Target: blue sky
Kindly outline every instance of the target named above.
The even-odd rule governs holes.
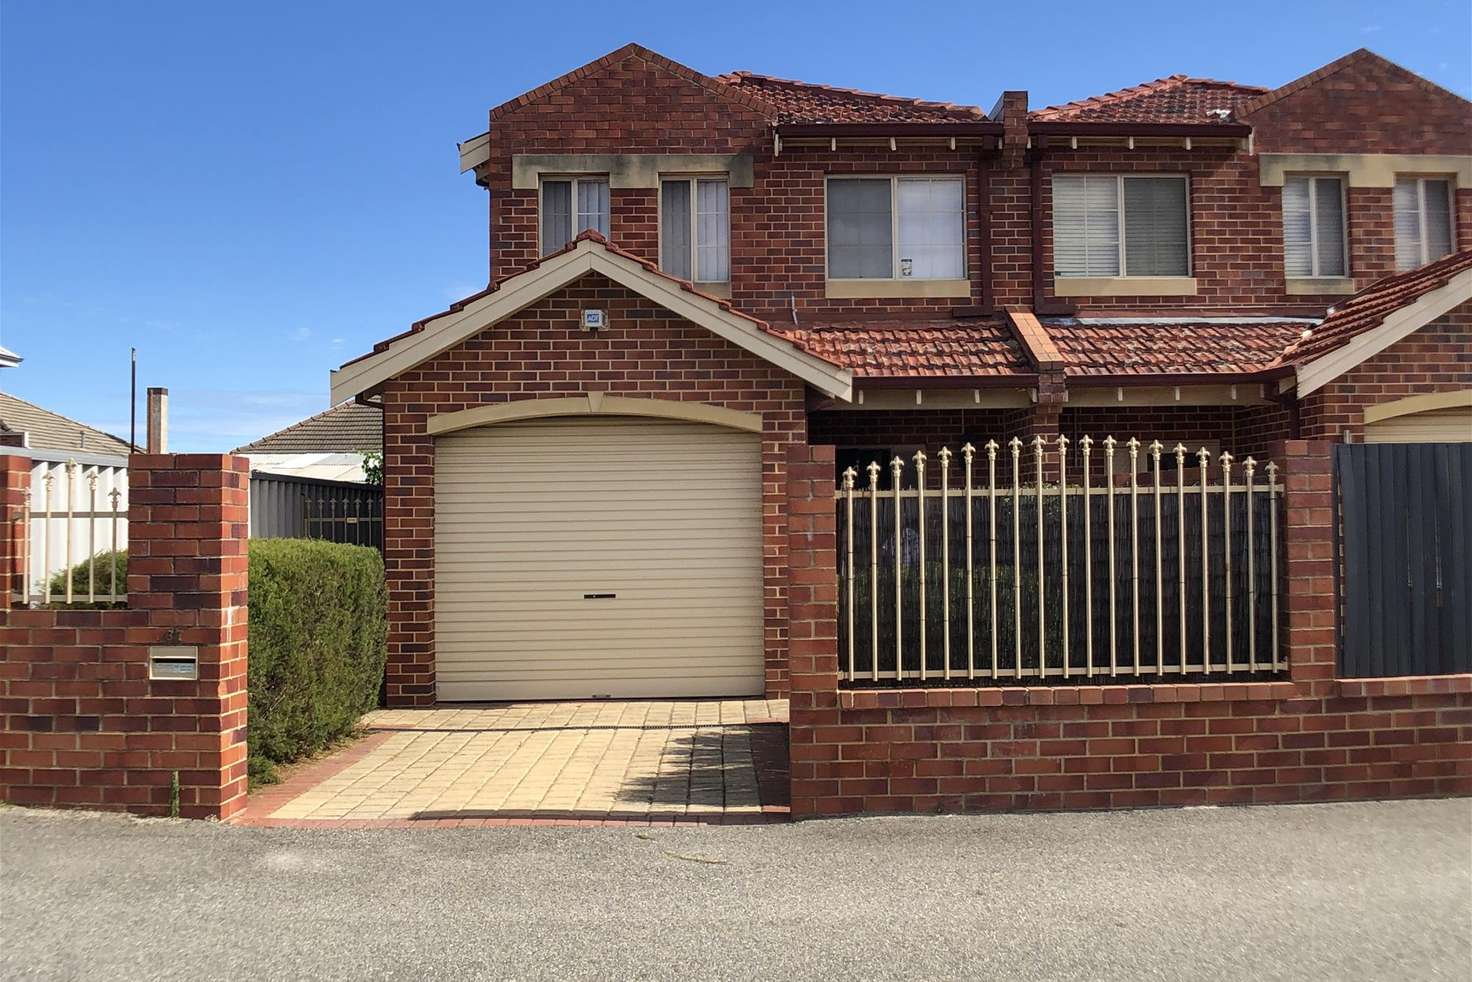
[[[1274,86],[1364,45],[1462,94],[1472,94],[1472,6],[1464,0],[1172,3],[929,4],[752,2],[692,8],[686,3],[516,5],[447,3],[187,3],[0,0],[0,342],[27,360],[0,375],[4,390],[126,437],[128,348],[139,348],[140,384],[170,388],[172,450],[224,451],[327,406],[328,369],[486,282],[487,199],[457,167],[454,142],[484,130],[487,109],[633,39],[707,74],[742,68],[791,78],[989,106],[1003,88],[1027,88],[1035,108],[1179,72]]]

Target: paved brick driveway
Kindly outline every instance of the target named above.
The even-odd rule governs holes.
[[[340,753],[302,769],[284,783],[253,794],[243,823],[262,825],[481,825],[543,823],[571,824],[704,822],[727,823],[779,821],[787,819],[787,702],[780,700],[718,701],[686,700],[507,704],[373,712],[364,721],[371,735]]]

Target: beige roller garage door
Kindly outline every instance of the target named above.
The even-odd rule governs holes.
[[[1365,425],[1365,442],[1373,443],[1472,442],[1472,408],[1455,407],[1443,410],[1422,412],[1395,416]]]
[[[761,463],[759,435],[705,424],[649,419],[586,416],[509,423],[466,430],[437,438],[435,465],[435,555],[436,667],[440,700],[480,700],[755,695],[763,692]]]

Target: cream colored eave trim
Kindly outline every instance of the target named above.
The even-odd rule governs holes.
[[[1472,187],[1472,155],[1350,154],[1283,154],[1260,153],[1260,187],[1282,187],[1286,174],[1302,172],[1343,173],[1347,175],[1349,187],[1367,187],[1392,188],[1399,174],[1453,174],[1459,187]]]
[[[839,299],[869,298],[874,299],[897,298],[968,298],[971,294],[971,282],[967,279],[876,279],[830,279],[825,282],[825,297]]]
[[[1318,359],[1299,366],[1296,371],[1298,398],[1302,398],[1320,388],[1459,305],[1472,299],[1472,268],[1455,274],[1446,285],[1427,293],[1415,302],[1388,315],[1382,324]]]
[[[763,421],[762,415],[694,402],[614,396],[599,392],[591,392],[575,397],[520,400],[433,416],[427,421],[426,430],[430,435],[441,435],[479,426],[541,418],[588,415],[631,416],[666,419],[709,424],[755,433],[762,433]]]
[[[1315,296],[1350,295],[1357,292],[1353,278],[1343,277],[1329,277],[1307,278],[1290,277],[1285,279],[1285,295],[1302,295]]]
[[[512,159],[512,188],[520,190],[536,190],[543,175],[608,174],[610,189],[658,189],[661,174],[725,174],[732,188],[750,188],[754,186],[753,157],[749,154],[513,154]]]
[[[1054,278],[1054,294],[1059,297],[1084,296],[1191,296],[1198,292],[1197,280],[1193,277],[1164,276],[1160,277],[1133,276],[1109,277],[1065,277],[1059,276]]]
[[[540,300],[590,272],[596,272],[788,372],[825,393],[847,401],[851,398],[853,373],[798,349],[789,342],[761,330],[756,324],[721,307],[717,301],[683,290],[679,284],[649,271],[642,264],[610,252],[597,242],[581,241],[574,249],[543,261],[541,265],[504,281],[500,288],[467,304],[462,310],[449,312],[426,322],[420,330],[398,339],[383,350],[332,372],[331,390],[334,403],[349,399],[408,370]]]
[[[488,161],[490,153],[489,149],[490,139],[490,132],[485,132],[458,144],[458,150],[460,166],[460,173],[465,173]]]
[[[1418,395],[1366,408],[1363,412],[1364,423],[1368,424],[1396,417],[1426,412],[1463,408],[1472,408],[1472,389]]]

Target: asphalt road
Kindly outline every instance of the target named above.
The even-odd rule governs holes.
[[[685,979],[1007,978],[1012,979],[1466,979],[1472,976],[1472,800],[1092,814],[854,819],[781,826],[674,829],[311,830],[263,829],[0,808],[0,978],[11,979]]]

